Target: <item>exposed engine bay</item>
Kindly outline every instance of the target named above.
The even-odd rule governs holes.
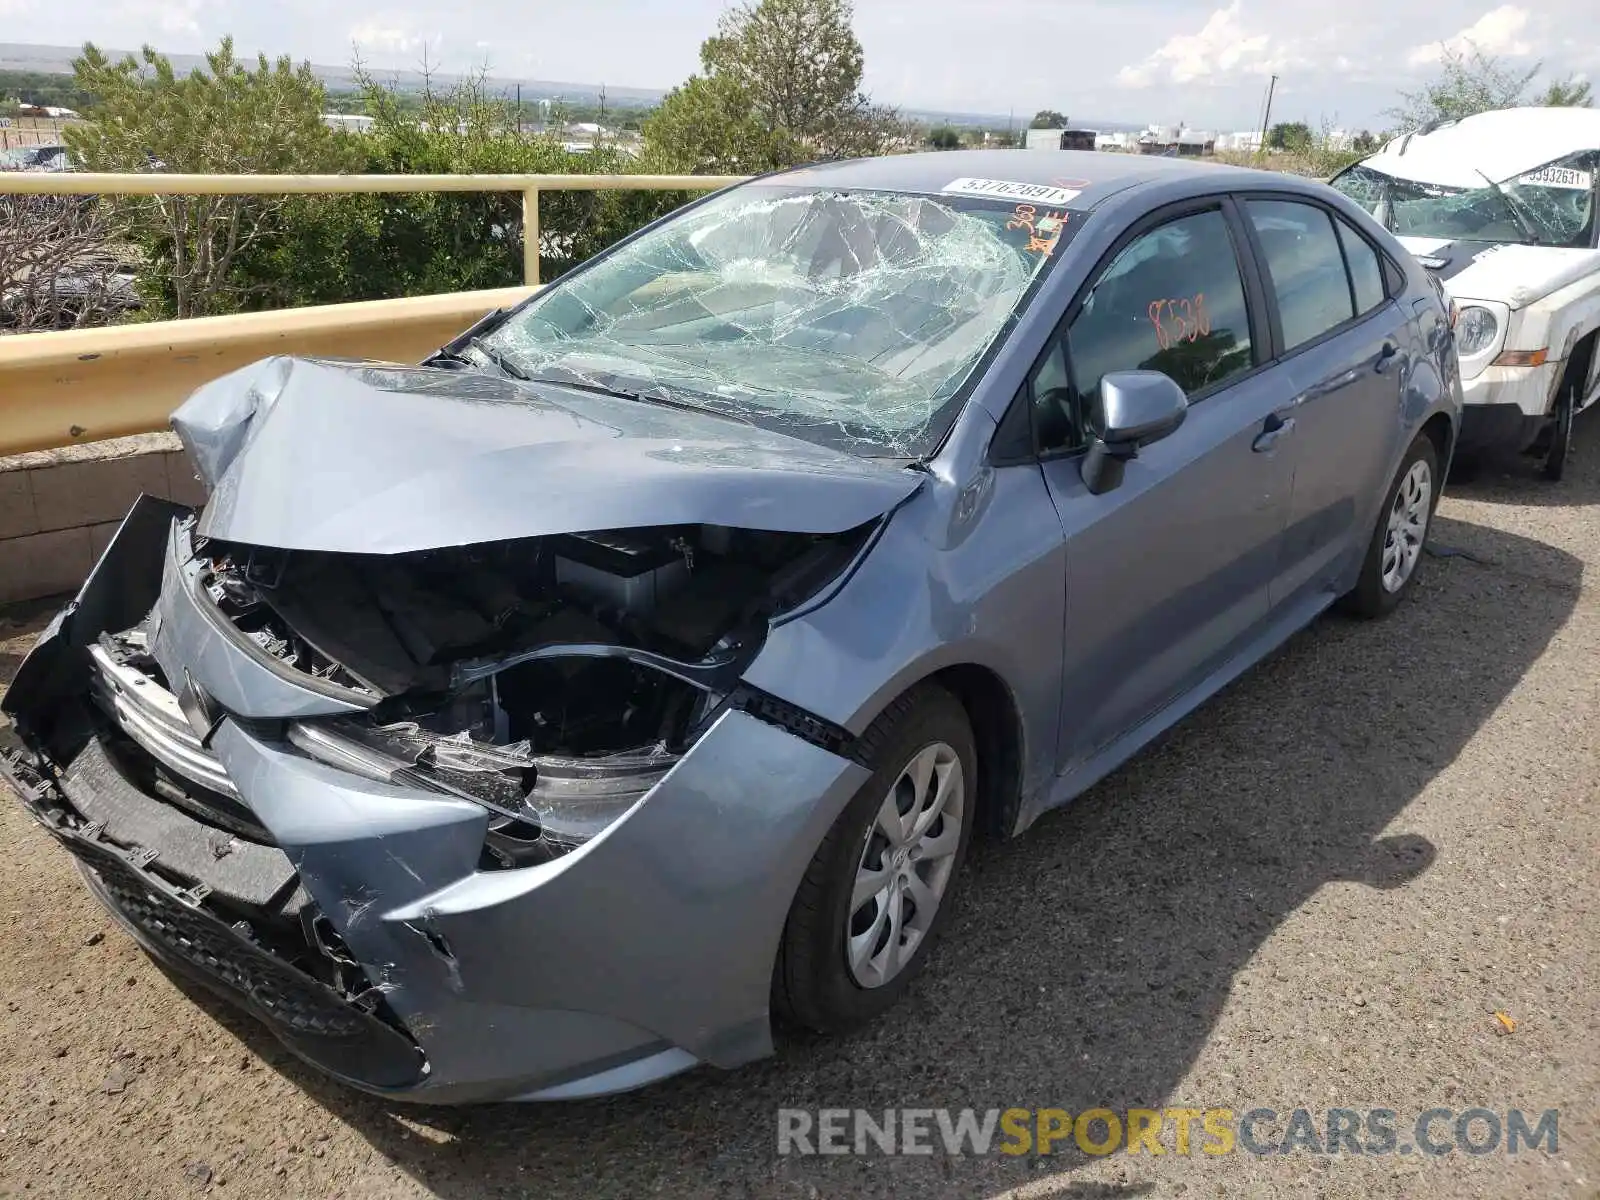
[[[483,867],[514,867],[544,861],[589,841],[657,783],[722,709],[773,616],[817,593],[859,551],[868,530],[832,535],[775,533],[706,525],[563,535],[387,556],[270,550],[197,539],[198,583],[245,643],[288,670],[352,698],[365,712],[285,723],[278,735],[303,754],[366,777],[470,799],[492,812]],[[203,698],[164,679],[141,626],[100,639],[101,670],[133,670],[173,693],[172,703],[207,710],[188,723],[203,728],[212,715]],[[193,747],[167,765],[204,787],[215,780],[194,768]],[[112,691],[102,682],[99,705],[141,740],[106,697]],[[227,796],[212,795],[202,804],[214,817],[228,813]],[[162,760],[162,742],[144,747]]]

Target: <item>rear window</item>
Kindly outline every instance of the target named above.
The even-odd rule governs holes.
[[[1385,300],[1384,275],[1379,255],[1365,239],[1351,228],[1348,223],[1336,217],[1335,222],[1348,266],[1358,315],[1365,314],[1380,306]]]
[[[1285,349],[1292,350],[1316,339],[1355,316],[1351,285],[1346,273],[1345,258],[1330,213],[1310,204],[1278,200],[1251,200],[1245,204],[1265,256],[1278,303]]]

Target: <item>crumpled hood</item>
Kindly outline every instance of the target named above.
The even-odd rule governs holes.
[[[720,417],[460,370],[275,357],[234,372],[196,390],[171,419],[211,493],[199,526],[201,535],[249,545],[336,552],[390,553],[580,531],[699,523],[820,535],[841,532],[885,514],[915,491],[923,478],[909,469],[863,459]]]
[[[1423,264],[1442,279],[1451,295],[1458,300],[1495,300],[1517,309],[1523,307],[1600,270],[1600,251],[1528,245],[1449,240],[1408,236],[1397,239]]]

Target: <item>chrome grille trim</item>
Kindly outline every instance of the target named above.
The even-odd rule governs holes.
[[[190,781],[234,800],[241,798],[218,758],[204,747],[173,694],[151,678],[132,668],[118,663],[102,645],[88,647],[92,665],[92,696],[100,708],[134,741],[164,766]]]

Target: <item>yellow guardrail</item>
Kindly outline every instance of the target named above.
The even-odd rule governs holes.
[[[0,337],[0,456],[165,429],[170,413],[198,386],[229,371],[274,354],[368,358],[415,363],[493,309],[522,300],[535,289],[516,287],[180,320]]]
[[[0,195],[99,195],[300,194],[513,191],[523,194],[526,286],[213,317],[0,337],[0,456],[164,429],[171,412],[197,385],[272,354],[355,357],[414,363],[493,309],[522,300],[538,286],[538,195],[541,190],[707,190],[741,182],[743,177],[636,175],[212,175],[0,172]]]

